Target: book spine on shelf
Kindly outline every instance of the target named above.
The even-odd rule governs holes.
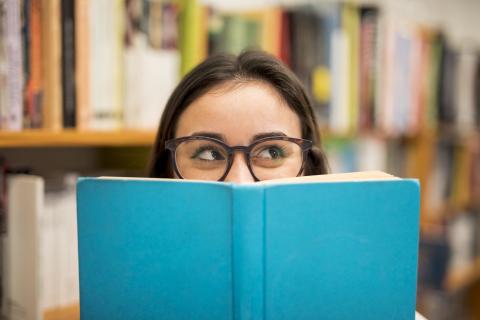
[[[43,209],[44,197],[44,181],[41,177],[22,175],[12,175],[8,181],[8,217],[6,248],[4,265],[5,269],[3,274],[5,287],[5,303],[8,319],[41,319],[41,305],[39,292],[40,284],[39,240],[40,234],[39,220]]]
[[[67,175],[61,179],[63,180],[59,190],[49,190],[45,195],[45,203],[44,210],[45,214],[41,218],[41,240],[40,244],[41,266],[42,273],[40,282],[41,286],[42,310],[50,310],[76,304],[79,299],[78,276],[78,261],[76,227],[76,212],[75,189],[73,176]]]
[[[28,128],[39,128],[42,126],[43,96],[43,82],[42,59],[43,54],[42,49],[42,41],[44,41],[42,37],[42,5],[41,0],[30,0],[29,20],[30,20],[29,26],[30,32],[28,33],[29,51],[29,77],[26,83],[25,94],[25,100],[26,110],[28,110],[29,120]]]
[[[456,126],[459,132],[464,133],[471,133],[475,128],[475,77],[476,67],[478,63],[479,56],[477,51],[463,50],[459,55],[456,77],[456,95],[455,104],[457,112],[456,122]]]
[[[75,73],[76,95],[76,128],[79,130],[83,130],[88,128],[88,120],[90,116],[89,93],[89,86],[88,82],[89,76],[89,38],[90,18],[89,14],[90,0],[75,0],[75,18],[74,16],[75,24],[75,54]]]
[[[182,77],[184,75],[205,58],[207,53],[207,24],[205,20],[207,16],[205,8],[200,4],[198,0],[185,0],[183,4],[179,19],[180,23],[180,36],[181,64],[180,68]]]
[[[378,9],[374,7],[363,7],[360,12],[360,32],[359,55],[359,128],[362,130],[367,130],[372,129],[374,120],[375,100],[375,95],[376,67],[375,62],[377,59],[376,51],[377,47]]]
[[[22,50],[21,21],[21,5],[19,1],[15,0],[5,0],[5,19],[2,21],[5,34],[4,44],[5,46],[7,75],[6,80],[7,102],[6,109],[8,113],[4,117],[4,122],[1,128],[14,131],[21,131],[23,124],[23,73]]]
[[[31,15],[31,0],[23,0],[20,7],[21,13],[21,30],[22,52],[22,57],[23,73],[24,85],[22,85],[22,128],[31,128],[31,121],[33,113],[32,106],[28,102],[27,96],[28,84],[31,73],[31,63],[32,63],[30,54],[31,50],[30,46],[31,32],[31,23],[30,19]]]
[[[155,129],[158,125],[161,115],[169,97],[178,80],[180,59],[177,47],[177,34],[176,30],[177,8],[173,3],[150,3],[146,9],[139,12],[132,7],[134,3],[130,1],[129,6],[125,7],[125,36],[124,53],[125,91],[123,115],[123,125],[129,129]],[[148,30],[143,27],[149,25]]]
[[[280,48],[279,57],[286,65],[290,67],[291,63],[291,49],[289,16],[288,12],[286,10],[282,10],[280,20],[281,18],[280,27]]]
[[[42,48],[43,56],[43,70],[45,90],[44,91],[43,127],[50,130],[60,130],[62,127],[62,98],[61,75],[61,25],[60,16],[61,4],[60,0],[42,0],[42,39],[44,39]]]
[[[61,13],[62,51],[62,77],[63,99],[63,128],[74,128],[76,125],[76,107],[75,72],[75,5],[74,0],[64,0],[61,4]]]
[[[0,0],[0,129],[5,129],[7,124],[8,104],[7,80],[8,76],[6,56],[6,32],[5,28],[6,14],[6,0]]]
[[[261,41],[263,49],[270,53],[279,58],[281,54],[281,40],[282,16],[283,10],[277,7],[273,7],[262,12],[262,37]]]
[[[233,291],[234,319],[263,319],[264,315],[264,274],[265,234],[264,223],[265,219],[264,214],[264,188],[261,186],[250,186],[234,185],[232,190],[233,196],[233,207],[232,211],[233,217],[232,221],[233,227],[232,241],[233,245]]]
[[[349,119],[348,88],[349,66],[350,61],[348,58],[348,44],[346,32],[340,28],[336,28],[332,33],[331,38],[331,47],[330,51],[331,61],[332,89],[331,108],[329,114],[329,127],[333,133],[345,134],[349,129]]]
[[[348,124],[348,132],[357,132],[358,122],[359,88],[358,77],[359,79],[359,42],[360,16],[358,7],[353,4],[344,4],[342,10],[342,26],[345,32],[346,32],[348,61],[349,60],[347,96],[348,114],[347,118]]]
[[[123,1],[119,0],[99,0],[90,2],[89,13],[90,21],[89,36],[89,76],[88,80],[89,86],[89,103],[91,107],[91,113],[89,121],[89,127],[93,129],[106,130],[113,130],[120,129],[122,124],[123,98],[123,29],[124,18]]]

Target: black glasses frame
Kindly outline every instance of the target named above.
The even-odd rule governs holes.
[[[224,181],[232,166],[233,162],[233,156],[236,151],[241,152],[244,154],[248,169],[255,181],[260,181],[254,173],[252,168],[250,154],[253,148],[259,144],[267,141],[276,140],[288,141],[296,144],[302,149],[302,164],[300,169],[296,176],[298,176],[302,173],[308,153],[312,149],[313,143],[311,140],[281,136],[273,136],[259,139],[247,146],[229,146],[223,141],[215,138],[204,136],[186,136],[184,137],[176,138],[165,141],[165,148],[171,151],[172,164],[176,174],[179,178],[184,179],[178,170],[176,159],[176,150],[179,145],[185,141],[198,140],[205,140],[214,142],[224,147],[227,152],[228,157],[225,172],[218,181]]]

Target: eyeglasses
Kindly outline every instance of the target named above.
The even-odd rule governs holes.
[[[223,181],[232,167],[234,151],[243,152],[249,170],[255,181],[283,178],[295,177],[301,174],[308,152],[312,147],[312,141],[303,139],[280,136],[274,136],[260,139],[247,146],[229,146],[222,141],[214,138],[202,136],[187,136],[166,141],[165,147],[172,152],[173,167],[179,178],[200,180]]]

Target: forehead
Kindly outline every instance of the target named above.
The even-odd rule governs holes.
[[[264,132],[282,132],[288,136],[301,138],[301,129],[300,120],[296,113],[289,107],[277,91],[269,84],[257,81],[248,81],[250,82],[224,84],[209,91],[190,104],[179,118],[175,137],[188,136],[198,132],[215,132],[225,136],[227,143],[236,144],[247,144],[254,135]]]

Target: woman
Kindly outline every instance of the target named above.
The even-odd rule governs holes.
[[[245,182],[303,175],[325,174],[328,170],[327,162],[321,147],[321,139],[311,105],[300,82],[290,70],[273,57],[263,52],[249,51],[237,57],[230,55],[218,55],[208,59],[193,70],[181,81],[169,99],[161,120],[152,158],[150,172],[151,177],[170,177]],[[201,150],[201,154],[197,154],[194,160],[192,152]],[[237,147],[232,150],[229,146]]]
[[[213,180],[242,183],[304,175],[326,174],[328,170],[327,160],[321,147],[320,135],[310,102],[300,82],[290,70],[273,57],[263,52],[249,51],[238,56],[222,55],[211,57],[191,71],[179,84],[169,99],[162,117],[155,144],[150,170],[150,177]],[[424,319],[418,313],[416,319]]]

